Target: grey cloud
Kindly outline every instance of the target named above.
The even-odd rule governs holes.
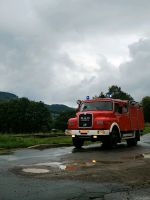
[[[20,96],[26,96],[32,99],[38,100],[42,100],[48,103],[62,103],[71,104],[79,98],[83,98],[87,95],[93,96],[97,94],[101,91],[105,91],[111,84],[119,84],[127,91],[131,92],[134,97],[138,98],[149,93],[149,84],[148,80],[149,66],[149,56],[150,44],[149,40],[142,40],[129,46],[129,51],[132,61],[122,64],[118,69],[109,62],[109,55],[102,54],[102,49],[107,47],[107,37],[112,38],[116,35],[119,37],[127,37],[131,35],[140,35],[147,32],[149,25],[150,14],[149,10],[150,6],[150,2],[145,0],[141,1],[133,0],[128,1],[116,0],[107,1],[99,0],[71,0],[67,1],[63,0],[53,1],[45,0],[41,1],[37,0],[26,0],[22,1],[18,0],[11,2],[8,0],[1,0],[0,15],[0,82],[1,80],[0,90],[13,92]],[[97,48],[97,68],[93,68],[85,63],[81,64],[72,59],[69,52],[69,49],[65,49],[68,44],[75,46],[78,44],[83,44],[86,40],[87,46],[92,46],[91,39],[98,39],[99,43],[94,43]],[[105,36],[105,42],[98,48],[102,40]],[[119,49],[119,42],[113,47]],[[86,54],[86,44],[83,49]],[[115,51],[110,49],[109,53]]]
[[[80,34],[84,33],[85,34],[92,33],[92,31],[100,31],[103,33],[107,34],[106,31],[111,31],[112,34],[117,31],[122,32],[139,30],[144,27],[149,28],[149,20],[150,14],[149,10],[150,6],[150,2],[147,0],[142,1],[132,0],[128,1],[113,0],[109,1],[97,0],[92,1],[90,0],[77,0],[73,1],[73,0],[67,2],[67,5],[64,0],[60,0],[54,3],[47,1],[45,5],[39,5],[35,3],[35,6],[37,10],[37,15],[39,15],[42,20],[49,25],[50,29],[57,30],[55,31],[60,31],[63,33],[67,31],[72,32],[74,31]]]
[[[130,53],[131,57],[131,61],[123,64],[120,67],[120,82],[123,87],[133,95],[136,100],[141,100],[142,97],[148,95],[150,95],[150,83],[149,79],[150,71],[150,39],[144,39],[146,40],[141,40],[138,42],[129,46]]]

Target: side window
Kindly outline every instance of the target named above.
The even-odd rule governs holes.
[[[117,103],[115,103],[115,113],[120,113],[121,115],[122,111],[122,107]]]
[[[128,106],[126,105],[124,105],[122,109],[123,114],[124,113],[127,113],[128,111]]]

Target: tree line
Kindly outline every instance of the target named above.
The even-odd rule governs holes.
[[[75,116],[75,108],[71,111],[62,112],[56,115],[58,116],[54,118],[48,108],[43,102],[37,102],[28,100],[30,99],[24,98],[17,98],[19,99],[4,100],[0,101],[0,132],[3,133],[31,133],[46,132],[50,132],[52,128],[53,129],[56,129],[63,130],[67,129],[67,122],[69,118]]]
[[[52,118],[50,113],[46,107],[43,102],[37,102],[31,101],[26,98],[22,98],[18,99],[14,99],[7,101],[1,101],[0,104],[0,132],[15,133],[36,132],[40,132],[40,131],[44,132],[47,131],[51,128]]]
[[[24,133],[45,132],[50,132],[51,130],[52,129],[63,130],[67,129],[67,123],[68,119],[75,116],[75,109],[68,111],[61,112],[54,117],[53,118],[53,114],[43,102],[37,102],[28,100],[30,99],[24,98],[19,98],[17,99],[13,99],[5,101],[0,101],[0,132],[3,133]],[[107,96],[107,94],[111,94],[113,99],[114,98],[132,100],[134,99],[127,93],[121,90],[121,88],[117,86],[113,85],[113,86],[109,87],[107,92],[106,93],[102,92],[98,96],[92,97],[95,98],[99,97],[103,98]],[[142,99],[141,103],[143,106],[144,116],[145,122],[150,122],[150,96],[147,96]]]

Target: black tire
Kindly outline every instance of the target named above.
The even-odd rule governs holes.
[[[135,138],[127,139],[126,142],[127,140],[127,145],[130,146],[136,146],[138,142],[139,140],[140,142],[140,132],[138,131],[136,131],[135,136]]]
[[[113,129],[110,135],[110,142],[111,146],[116,146],[120,139],[119,138],[119,133],[118,129],[114,128],[116,129]]]
[[[133,138],[125,140],[127,141],[127,145],[130,146],[136,146],[137,144],[137,138]]]
[[[81,149],[82,145],[83,147],[84,141],[84,140],[77,137],[73,138],[72,139],[73,144],[77,149]]]
[[[136,135],[137,141],[140,141],[140,131],[136,131]]]
[[[120,140],[119,137],[119,132],[117,128],[114,128],[110,134],[109,137],[105,138],[103,141],[103,146],[107,148],[110,148],[115,147]]]

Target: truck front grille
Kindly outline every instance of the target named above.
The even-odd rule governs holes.
[[[83,114],[85,113],[79,115],[79,127],[82,128],[91,128],[92,126],[92,114],[87,113]]]

